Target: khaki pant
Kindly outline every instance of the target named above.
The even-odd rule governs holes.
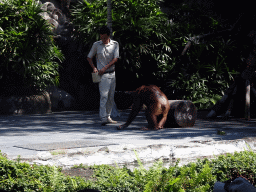
[[[101,82],[99,83],[100,101],[100,106],[99,115],[101,120],[106,120],[106,118],[110,117],[113,105],[114,105],[114,96],[116,84],[115,72],[108,74],[110,73],[103,74],[101,78]]]

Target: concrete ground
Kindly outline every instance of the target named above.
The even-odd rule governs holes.
[[[120,111],[121,117],[112,118],[119,124],[109,124],[102,127],[99,121],[98,111],[71,111],[55,112],[50,114],[40,115],[6,116],[0,116],[0,150],[9,159],[16,159],[19,157],[23,161],[27,161],[31,163],[55,165],[60,166],[67,169],[75,165],[83,164],[87,165],[100,164],[122,165],[126,164],[131,170],[136,165],[137,159],[134,150],[136,150],[137,154],[141,161],[145,163],[145,167],[151,166],[150,162],[163,158],[166,167],[172,164],[179,158],[181,159],[179,166],[200,158],[212,158],[216,155],[231,153],[248,149],[247,144],[256,152],[254,137],[256,136],[256,125],[254,120],[248,121],[241,119],[234,119],[224,120],[220,118],[213,120],[202,119],[200,113],[194,127],[184,128],[172,128],[155,131],[142,131],[140,128],[147,125],[146,119],[144,115],[144,111],[140,112],[132,124],[125,130],[116,130],[117,126],[125,122],[130,111],[128,108],[127,110]],[[226,135],[222,135],[220,131],[224,131]]]

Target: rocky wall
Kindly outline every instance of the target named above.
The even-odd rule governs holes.
[[[93,84],[91,78],[91,68],[87,62],[85,53],[88,48],[85,47],[84,43],[75,40],[73,34],[74,28],[72,23],[69,18],[70,14],[69,7],[70,9],[70,3],[73,4],[77,2],[77,0],[58,0],[41,0],[42,8],[45,12],[41,16],[54,26],[53,31],[55,34],[55,39],[56,43],[61,50],[65,57],[65,60],[60,64],[61,66],[59,71],[60,75],[60,88],[70,94],[75,100],[73,108],[80,110],[89,109],[97,109],[99,106],[99,93],[98,89],[97,84]]]

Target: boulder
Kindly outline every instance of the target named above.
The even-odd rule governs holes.
[[[55,86],[52,86],[47,89],[50,95],[51,105],[53,110],[57,110],[68,109],[72,108],[74,106],[75,100],[70,94],[63,90]]]

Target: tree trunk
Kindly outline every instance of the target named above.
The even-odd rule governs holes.
[[[252,114],[254,114],[253,112],[251,115],[251,109],[255,108],[251,106],[251,102],[256,98],[256,91],[254,87],[250,84],[251,80],[246,80],[240,77],[239,77],[235,79],[235,83],[233,83],[237,86],[230,86],[225,93],[221,100],[218,101],[212,109],[207,116],[209,118],[214,118],[225,113],[224,117],[228,118],[231,115],[238,118],[244,118],[248,120],[250,119]],[[255,97],[252,100],[250,97],[250,92],[251,90]]]
[[[107,26],[109,27],[110,31],[110,38],[112,38],[112,20],[111,5],[111,0],[107,0]]]
[[[250,81],[248,80],[246,80],[246,90],[245,101],[246,99],[245,106],[245,119],[249,120],[250,118]]]
[[[225,109],[228,105],[227,113],[226,111],[225,117],[227,117],[231,114],[231,110],[234,110],[232,111],[235,117],[243,117],[248,120],[250,120],[251,116],[251,112],[250,111],[251,107],[250,90],[252,90],[255,96],[256,94],[255,90],[253,87],[253,82],[255,81],[256,73],[256,31],[252,30],[251,30],[248,35],[251,38],[252,42],[252,51],[250,52],[246,62],[247,65],[239,77],[236,77],[235,82],[226,90],[225,94],[220,101],[217,102],[210,112],[207,117],[210,118],[216,117],[216,116],[221,114]]]

